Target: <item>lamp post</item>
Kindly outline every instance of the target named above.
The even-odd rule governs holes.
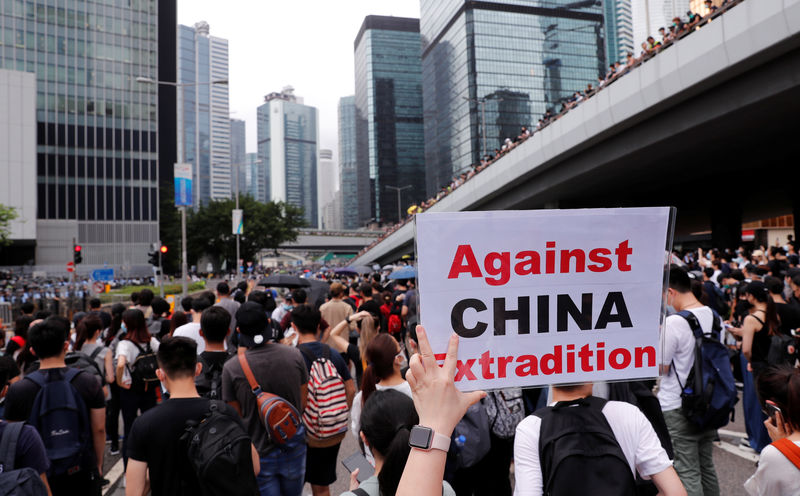
[[[403,190],[412,188],[413,186],[409,185],[401,187],[396,187],[387,185],[386,188],[387,189],[395,190],[397,193],[397,200],[398,222],[402,221],[401,208],[401,193]]]
[[[475,102],[481,106],[481,117],[482,139],[482,146],[481,161],[486,154],[486,139],[487,141],[486,130],[485,107],[487,100],[492,99],[499,101],[503,101],[503,98],[494,98],[490,95],[489,97],[471,98],[464,96],[461,98],[469,102]]]
[[[185,298],[188,293],[188,284],[187,279],[188,275],[187,258],[186,213],[186,206],[179,207],[181,214],[181,258],[182,280],[182,297]],[[136,83],[171,86],[177,88],[201,86],[203,85],[228,84],[228,80],[216,80],[207,82],[189,83],[181,83],[155,80],[151,78],[141,76],[136,78]],[[183,153],[183,161],[185,164],[187,155],[186,150],[186,144],[183,135],[185,131],[185,98],[182,96],[184,103],[181,114],[181,135],[179,139]]]

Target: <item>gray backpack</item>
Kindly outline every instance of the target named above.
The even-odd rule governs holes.
[[[0,496],[44,496],[48,494],[44,483],[35,469],[28,467],[16,469],[14,465],[18,439],[24,426],[24,422],[7,423],[0,441]]]
[[[492,432],[497,436],[503,439],[509,439],[514,437],[517,425],[525,418],[525,412],[521,388],[508,388],[501,390],[488,392],[485,402]]]

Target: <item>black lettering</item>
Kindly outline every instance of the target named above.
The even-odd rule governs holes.
[[[505,306],[505,298],[494,298],[494,335],[505,335],[506,331],[506,321],[511,320],[516,320],[518,324],[518,334],[530,334],[530,297],[521,295],[518,299],[518,305],[517,310],[508,310]]]
[[[587,330],[591,329],[592,305],[592,293],[583,293],[581,300],[581,308],[579,309],[568,294],[561,294],[557,295],[557,332],[564,332],[568,330],[568,324],[567,317],[570,316],[581,330]]]
[[[549,295],[539,295],[537,298],[537,307],[538,333],[545,333],[549,332]]]
[[[486,305],[479,299],[470,298],[462,300],[456,303],[451,312],[451,325],[454,331],[460,336],[466,338],[472,338],[477,337],[484,333],[488,326],[488,324],[478,321],[474,328],[468,329],[464,326],[463,317],[466,310],[471,308],[479,312],[487,310]]]
[[[632,323],[622,292],[610,292],[607,296],[598,318],[595,329],[606,329],[608,322],[618,322],[622,328],[628,328],[633,327]],[[617,313],[612,314],[612,310],[616,308]]]

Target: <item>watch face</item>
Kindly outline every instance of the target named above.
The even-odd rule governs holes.
[[[431,444],[431,440],[433,432],[430,428],[419,426],[415,426],[410,430],[409,445],[413,447],[425,449],[429,449]]]

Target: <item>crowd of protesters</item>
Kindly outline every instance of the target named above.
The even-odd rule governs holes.
[[[724,0],[718,8],[711,0],[705,0],[705,17],[688,10],[685,18],[675,16],[669,26],[659,28],[658,38],[650,35],[641,45],[642,50],[638,56],[629,51],[624,59],[610,64],[606,74],[598,77],[596,84],[588,83],[584,90],[575,92],[560,102],[560,112],[554,108],[548,108],[533,128],[522,126],[517,136],[505,137],[499,147],[481,157],[480,162],[469,167],[455,176],[449,184],[440,188],[436,195],[407,209],[408,216],[397,223],[385,229],[384,233],[375,241],[363,249],[360,254],[364,253],[413,219],[413,215],[423,212],[457,189],[467,181],[491,165],[535,134],[563,116],[580,103],[594,96],[603,89],[660,53],[693,31],[699,29],[714,18],[743,0]]]

